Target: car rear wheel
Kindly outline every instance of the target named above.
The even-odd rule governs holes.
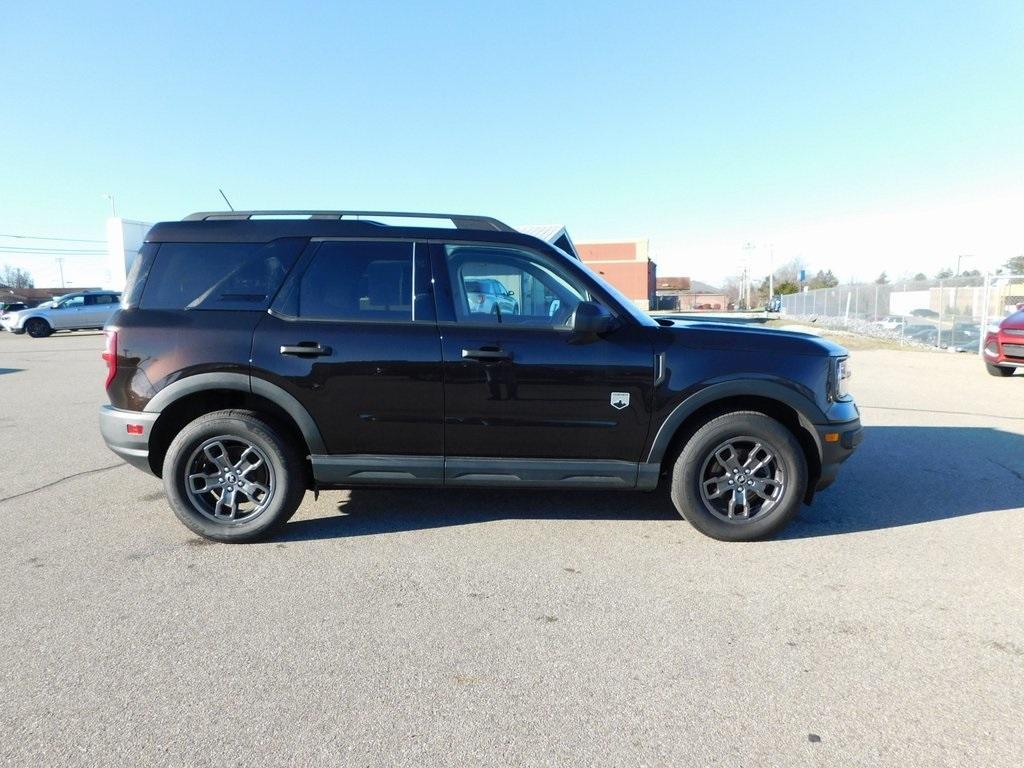
[[[44,320],[40,318],[32,318],[25,322],[25,330],[32,338],[42,338],[50,336],[53,331],[50,325]]]
[[[998,377],[1007,377],[1013,375],[1015,368],[995,365],[986,362],[986,370],[990,375]]]
[[[699,531],[713,538],[729,541],[750,541],[772,536],[784,527],[798,511],[804,497],[808,480],[806,458],[794,435],[778,421],[758,412],[734,412],[717,417],[698,429],[683,448],[673,468],[671,495],[678,512]]]
[[[162,475],[166,493],[175,514],[184,525],[202,537],[217,541],[239,543],[262,539],[288,520],[296,511],[304,496],[306,473],[298,451],[274,426],[252,411],[226,410],[204,415],[187,425],[171,443],[164,461]]]

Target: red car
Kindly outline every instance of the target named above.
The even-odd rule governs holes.
[[[987,370],[990,375],[1003,377],[1012,375],[1016,367],[1024,367],[1024,306],[1018,305],[1018,311],[1003,320],[996,331],[989,331],[986,337],[983,353]]]

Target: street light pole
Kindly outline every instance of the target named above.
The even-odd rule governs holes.
[[[105,193],[102,197],[110,202],[112,215],[115,219],[117,216],[115,202],[113,194]]]

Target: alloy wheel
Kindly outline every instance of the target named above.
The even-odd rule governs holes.
[[[704,462],[699,477],[701,498],[708,510],[718,517],[732,523],[742,523],[755,518],[761,519],[776,506],[784,495],[786,484],[785,472],[776,449],[763,440],[751,437],[736,437],[722,443],[712,451]]]
[[[205,440],[194,450],[185,466],[183,480],[188,499],[196,510],[209,519],[222,524],[236,524],[253,520],[268,508],[274,496],[276,485],[274,469],[267,456],[260,447],[239,437],[224,435]]]

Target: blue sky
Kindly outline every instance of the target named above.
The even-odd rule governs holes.
[[[130,3],[7,3],[0,19],[0,233],[102,238],[110,191],[122,216],[150,221],[223,206],[216,189],[222,186],[237,207],[345,207],[480,212],[517,224],[564,222],[577,240],[649,237],[661,272],[717,281],[752,252],[756,270],[771,244],[777,262],[799,255],[811,266],[871,280],[879,270],[932,272],[968,252],[981,268],[1024,251],[1024,186],[1024,3],[1001,3],[611,3]],[[42,282],[54,271],[51,258],[0,253],[0,261],[32,267]]]

